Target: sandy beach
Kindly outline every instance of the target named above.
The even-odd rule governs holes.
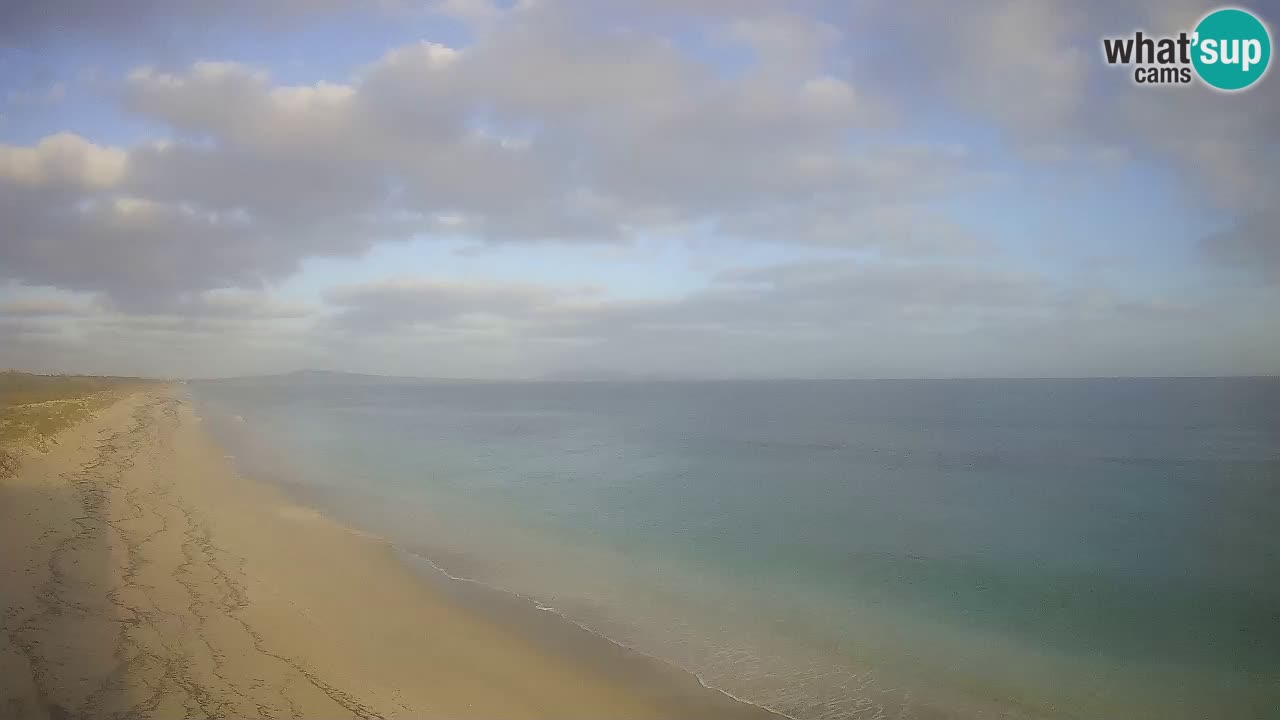
[[[583,718],[766,717],[770,714],[702,687],[690,676],[579,632],[549,630],[517,612],[504,617],[499,603],[470,602],[468,592],[443,592],[403,565],[389,545],[296,504],[277,487],[239,476],[224,451],[209,439],[192,409],[173,388],[159,388],[132,394],[57,436],[47,450],[25,452],[15,473],[0,481],[0,637],[0,716],[16,718],[125,717],[290,717]]]

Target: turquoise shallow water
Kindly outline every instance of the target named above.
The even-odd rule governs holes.
[[[248,472],[282,482],[345,520],[380,533],[453,574],[517,593],[608,637],[686,667],[708,684],[796,717],[1001,717],[1264,718],[1280,707],[1280,379],[692,382],[688,383],[459,383],[331,377],[192,383],[200,412]]]

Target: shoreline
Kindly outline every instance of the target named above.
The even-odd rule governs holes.
[[[581,652],[595,659],[635,666],[645,673],[661,675],[664,681],[686,686],[696,684],[695,692],[707,691],[722,697],[724,702],[746,706],[747,717],[780,720],[797,720],[788,714],[741,697],[708,683],[696,673],[677,664],[614,639],[573,619],[557,608],[545,606],[534,598],[469,577],[454,575],[423,552],[406,547],[378,533],[362,529],[339,517],[312,498],[306,488],[294,481],[258,477],[251,473],[241,473],[246,479],[277,489],[296,503],[299,510],[316,514],[356,535],[385,545],[409,573],[433,590],[456,596],[468,602],[468,606],[492,622],[504,625],[525,636],[543,636],[536,644],[553,645],[567,637],[579,636],[586,640],[577,643]],[[223,456],[234,464],[238,459],[229,451]]]
[[[713,693],[720,701],[745,707],[749,717],[778,720],[797,720],[785,712],[737,695],[730,691],[709,683],[696,672],[669,660],[618,640],[575,619],[558,608],[545,606],[538,599],[471,577],[456,575],[433,559],[429,549],[420,544],[414,549],[378,532],[363,529],[358,522],[345,518],[331,504],[323,501],[324,492],[292,478],[259,474],[246,468],[237,472],[249,480],[275,488],[288,497],[300,508],[317,514],[355,534],[384,544],[410,573],[434,590],[462,598],[472,609],[478,604],[486,606],[479,611],[492,621],[501,624],[526,637],[538,637],[537,645],[554,646],[567,638],[579,637],[577,653],[584,659],[631,665],[645,675],[661,675],[662,681],[685,687],[685,691]],[[225,451],[224,457],[236,467],[242,461],[206,427],[211,440]],[[195,410],[199,406],[187,389],[186,401]],[[244,422],[239,415],[226,415],[233,422]]]
[[[174,388],[137,392],[60,434],[52,451],[26,454],[13,480],[0,481],[0,540],[16,550],[0,562],[0,598],[6,608],[1,629],[9,644],[0,657],[0,706],[13,717],[34,718],[123,713],[141,716],[553,718],[777,718],[781,716],[708,687],[691,673],[623,646],[511,594],[506,601],[482,600],[466,582],[453,580],[452,594],[411,567],[397,546],[298,503],[274,483],[241,476],[194,412],[192,401]]]
[[[523,606],[515,612],[553,616],[539,619],[530,614],[530,622],[547,625],[554,633],[582,633],[590,637],[592,643],[606,643],[617,651],[630,656],[630,662],[652,663],[675,675],[684,676],[676,680],[681,682],[694,681],[701,688],[721,695],[728,701],[745,705],[764,712],[766,717],[797,720],[785,713],[737,696],[726,690],[709,684],[695,672],[616,640],[577,621],[555,608],[545,606],[535,599],[470,578],[453,575],[423,554],[403,548],[388,540],[386,541],[407,566],[415,572],[431,573],[439,577],[423,580],[445,586],[454,585],[444,591],[473,596],[487,596],[501,603]],[[428,567],[421,570],[413,568],[413,564],[424,564]]]
[[[251,472],[242,472],[247,479],[277,489],[306,511],[313,512],[359,536],[384,544],[407,570],[433,590],[459,597],[491,621],[509,627],[524,636],[541,636],[537,644],[547,646],[577,635],[579,660],[589,658],[634,666],[642,672],[661,676],[662,681],[685,687],[685,692],[708,692],[733,705],[745,706],[746,717],[779,720],[796,720],[791,715],[741,697],[708,683],[695,672],[663,658],[640,650],[583,624],[556,608],[545,606],[534,598],[469,577],[455,575],[419,549],[412,549],[378,533],[366,530],[340,517],[315,499],[315,490],[293,480],[258,476]],[[227,451],[224,456],[234,465],[239,461],[235,454]],[[214,433],[206,431],[212,441],[222,447]],[[196,404],[188,395],[186,402],[195,408]]]

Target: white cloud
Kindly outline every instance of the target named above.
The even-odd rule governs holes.
[[[34,147],[0,145],[0,182],[30,189],[46,188],[68,190],[94,190],[118,186],[125,177],[128,159],[126,152],[118,148],[99,146],[73,133],[60,133],[42,138]]]
[[[0,157],[0,195],[14,218],[0,253],[0,272],[26,281],[106,293],[124,304],[165,303],[183,292],[234,286],[253,288],[293,272],[305,256],[359,254],[378,242],[434,232],[464,233],[487,242],[560,241],[614,242],[722,219],[746,239],[762,214],[784,218],[794,204],[825,197],[824,224],[851,223],[873,201],[909,202],[929,186],[966,171],[948,149],[914,146],[855,153],[846,141],[850,130],[883,122],[884,103],[814,64],[724,78],[659,36],[606,26],[585,33],[574,13],[553,4],[526,7],[463,50],[427,41],[392,49],[345,81],[282,86],[261,69],[234,62],[202,60],[177,73],[144,66],[128,74],[121,99],[129,110],[170,127],[172,135],[126,149],[100,147],[75,136],[50,136],[33,147],[8,147]],[[824,24],[771,15],[735,28],[755,45],[775,54],[798,42],[834,42],[838,31]],[[768,241],[833,243],[836,234],[819,227],[811,237],[801,225],[786,237],[771,232]],[[54,184],[81,191],[80,196],[26,192]],[[891,246],[896,238],[884,233],[858,243]],[[878,156],[916,154],[904,163]]]

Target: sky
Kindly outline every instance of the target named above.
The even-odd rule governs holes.
[[[1215,4],[1188,0],[988,0],[960,3],[918,0],[506,0],[194,0],[0,1],[0,369],[205,378],[311,369],[448,378],[640,377],[683,378],[1021,377],[1280,374],[1280,81],[1273,70],[1248,91],[1222,94],[1203,85],[1144,87],[1102,60],[1102,37],[1188,30]],[[1240,3],[1271,23],[1280,22],[1280,2]]]

